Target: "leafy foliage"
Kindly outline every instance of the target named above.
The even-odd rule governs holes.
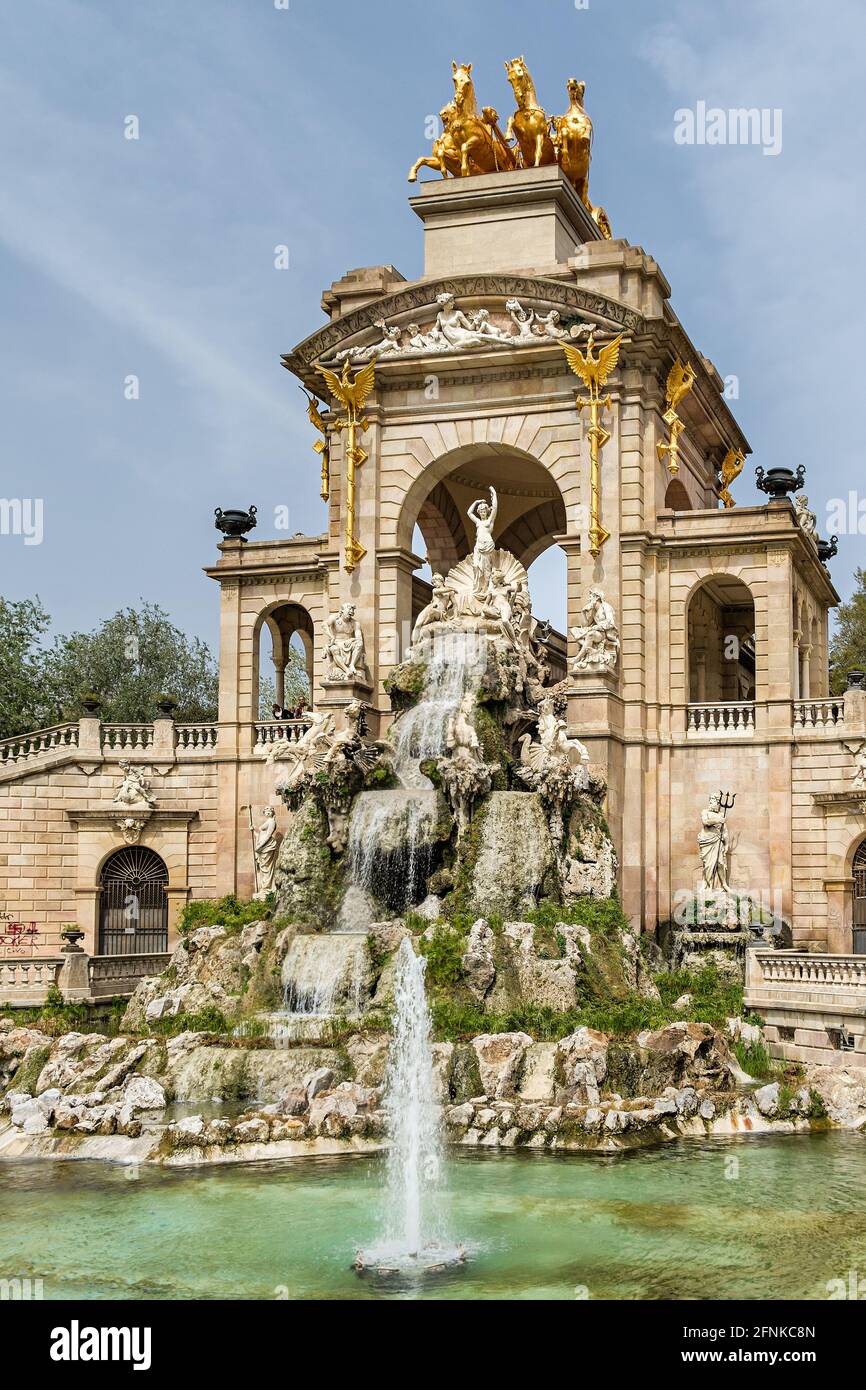
[[[217,667],[207,644],[182,632],[158,605],[142,601],[138,608],[121,609],[92,631],[57,636],[50,646],[45,641],[51,619],[38,599],[10,602],[0,598],[0,737],[9,737],[80,717],[82,695],[92,690],[102,701],[101,717],[107,722],[149,722],[155,717],[157,697],[169,695],[176,701],[175,718],[180,721],[208,720],[217,717]]]
[[[175,718],[180,721],[208,720],[216,717],[218,676],[215,662],[208,646],[199,639],[187,637],[158,605],[144,602],[138,609],[128,608],[119,610],[92,632],[59,636],[48,660],[53,696],[64,717],[76,717],[82,692],[93,689],[103,700],[102,717],[106,722],[146,722],[154,718],[157,697],[165,691],[177,702]]]
[[[50,624],[49,616],[38,599],[11,602],[0,597],[0,739],[53,724],[54,711],[46,685],[47,653],[40,643]]]
[[[183,937],[201,927],[210,926],[223,926],[229,934],[236,934],[246,925],[255,921],[260,921],[267,917],[272,903],[272,899],[243,902],[232,893],[218,900],[196,899],[186,903],[178,923],[178,931]]]
[[[866,669],[866,570],[858,568],[855,573],[856,587],[851,599],[838,607],[836,618],[836,626],[830,648],[831,690],[833,694],[841,694],[846,688],[848,671],[855,668]]]

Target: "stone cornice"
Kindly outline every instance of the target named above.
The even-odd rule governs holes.
[[[849,789],[841,792],[824,792],[811,794],[814,804],[824,807],[827,814],[843,814],[852,811],[862,817],[866,817],[866,790]]]
[[[120,819],[131,818],[144,821],[157,820],[187,824],[199,818],[199,809],[135,806],[123,807],[112,802],[93,808],[64,808],[67,818],[74,824],[93,824],[107,821],[116,822]]]

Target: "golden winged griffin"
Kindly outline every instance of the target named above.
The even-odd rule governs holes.
[[[679,442],[686,425],[677,412],[677,408],[680,402],[691,390],[695,382],[697,373],[690,363],[684,363],[677,357],[670,369],[666,384],[666,409],[662,417],[669,430],[669,441],[657,443],[657,453],[660,463],[667,457],[670,474],[675,475],[679,470]]]
[[[344,409],[344,415],[331,411],[323,423],[328,435],[346,432],[345,463],[345,511],[344,568],[350,574],[366,554],[366,550],[358,541],[356,535],[356,472],[370,456],[358,442],[357,433],[366,431],[370,422],[363,414],[364,405],[374,386],[375,376],[375,361],[371,360],[352,376],[347,357],[340,373],[319,364],[316,369],[323,379],[333,400]],[[313,401],[307,409],[311,420],[318,428],[322,428],[313,417]]]
[[[582,380],[588,391],[588,396],[577,396],[576,402],[579,413],[586,407],[589,415],[588,437],[590,445],[590,509],[589,546],[590,554],[595,558],[610,535],[601,523],[600,472],[600,452],[611,436],[601,423],[601,414],[611,408],[611,396],[601,397],[601,391],[618,363],[623,334],[619,335],[594,354],[594,337],[591,329],[585,355],[574,344],[560,343],[571,370]]]
[[[540,103],[523,54],[505,63],[506,74],[517,104],[503,135],[496,110],[490,106],[478,109],[472,74],[472,64],[451,63],[455,95],[439,112],[443,132],[433,141],[431,155],[419,158],[409,171],[408,181],[415,181],[422,166],[436,169],[444,179],[559,164],[605,239],[612,236],[610,224],[603,207],[594,206],[589,197],[589,174],[594,126],[583,105],[585,84],[572,77],[567,80],[568,108],[562,116],[549,116]]]

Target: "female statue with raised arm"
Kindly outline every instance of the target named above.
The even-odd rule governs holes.
[[[489,588],[492,564],[492,555],[496,547],[492,535],[498,509],[498,500],[494,486],[489,486],[490,501],[489,505],[484,499],[475,500],[467,510],[467,515],[476,527],[476,538],[472,558],[475,594],[479,596],[485,595]]]

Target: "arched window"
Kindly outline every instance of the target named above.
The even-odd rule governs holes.
[[[140,846],[128,846],[112,853],[103,866],[100,881],[100,910],[99,953],[107,955],[126,955],[166,951],[168,938],[168,905],[167,898],[168,872],[164,861],[153,850]]]
[[[853,950],[855,954],[866,954],[866,839],[864,839],[855,853],[853,864],[854,891],[853,898]]]
[[[665,510],[682,511],[692,510],[692,504],[685,486],[680,479],[674,478],[669,484],[666,491],[664,502]]]
[[[272,720],[274,703],[283,708],[296,708],[302,698],[308,708],[311,704],[313,669],[314,633],[312,618],[305,608],[295,603],[285,603],[270,611],[262,622],[259,634],[257,695],[254,704],[254,720]]]
[[[733,576],[719,575],[702,583],[691,597],[687,617],[689,697],[690,703],[737,703],[754,701],[756,697],[755,609],[751,593],[743,582]]]

